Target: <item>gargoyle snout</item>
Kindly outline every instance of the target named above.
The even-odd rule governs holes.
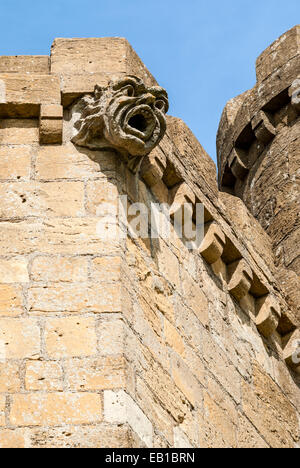
[[[149,93],[143,95],[139,101],[138,104],[144,104],[151,105],[155,103],[156,98],[153,94]]]

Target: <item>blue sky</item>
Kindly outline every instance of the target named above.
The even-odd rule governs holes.
[[[55,37],[92,37],[113,36],[126,37],[162,86],[168,90],[171,104],[170,114],[181,118],[188,124],[210,155],[215,159],[215,145],[216,133],[222,109],[228,100],[253,86],[255,82],[255,61],[257,56],[280,35],[300,22],[300,4],[299,0],[203,0],[25,0],[1,0],[0,55],[18,55],[49,54],[51,43]]]

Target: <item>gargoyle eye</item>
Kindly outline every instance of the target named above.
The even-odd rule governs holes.
[[[163,112],[165,112],[166,108],[166,105],[164,101],[162,100],[156,100],[154,106],[159,110]]]
[[[131,85],[127,85],[124,89],[124,94],[125,94],[130,97],[133,97],[135,94],[135,90],[133,86]]]

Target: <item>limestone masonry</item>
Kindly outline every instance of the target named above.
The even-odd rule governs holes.
[[[257,60],[257,82],[253,89],[229,101],[224,110],[217,137],[219,171],[190,130],[180,119],[168,116],[168,94],[155,80],[124,38],[55,39],[49,56],[0,57],[0,448],[167,447],[300,448],[300,205],[299,187],[300,151],[300,26],[296,26],[271,45]],[[99,236],[99,219],[125,232],[123,223],[111,213],[120,210],[119,199],[128,196],[128,221],[136,202],[150,208],[152,203],[171,205],[170,236],[136,236],[130,228],[124,236]],[[193,250],[175,228],[176,216],[186,203],[195,222],[198,204],[204,206],[204,240]]]

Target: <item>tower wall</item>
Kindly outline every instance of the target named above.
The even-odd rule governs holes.
[[[294,307],[299,307],[300,239],[300,191],[299,187],[300,135],[299,117],[300,107],[299,101],[300,85],[300,27],[296,26],[273,43],[257,60],[257,84],[253,89],[227,103],[222,117],[218,135],[219,179],[221,189],[233,193],[242,199],[248,208],[272,239],[276,265],[278,269],[278,279],[283,283]]]
[[[299,367],[293,359],[294,345],[299,338],[299,319],[277,277],[270,237],[240,199],[230,194],[218,192],[215,165],[182,120],[167,116],[167,131],[160,143],[135,166],[117,151],[88,149],[71,143],[70,123],[75,119],[73,103],[83,95],[92,96],[95,84],[107,87],[109,79],[133,74],[150,86],[157,84],[124,39],[61,40],[54,42],[51,58],[0,58],[7,69],[5,75],[1,75],[3,98],[0,132],[0,346],[0,447],[271,447],[296,447],[299,443]],[[192,251],[174,229],[173,221],[169,222],[170,236],[138,237],[134,229],[126,231],[126,235],[102,237],[99,230],[104,221],[124,233],[126,222],[132,220],[133,213],[126,211],[126,218],[114,217],[121,196],[127,196],[128,208],[138,201],[150,209],[151,203],[182,206],[187,201],[194,212],[200,202],[204,208],[204,241]]]

